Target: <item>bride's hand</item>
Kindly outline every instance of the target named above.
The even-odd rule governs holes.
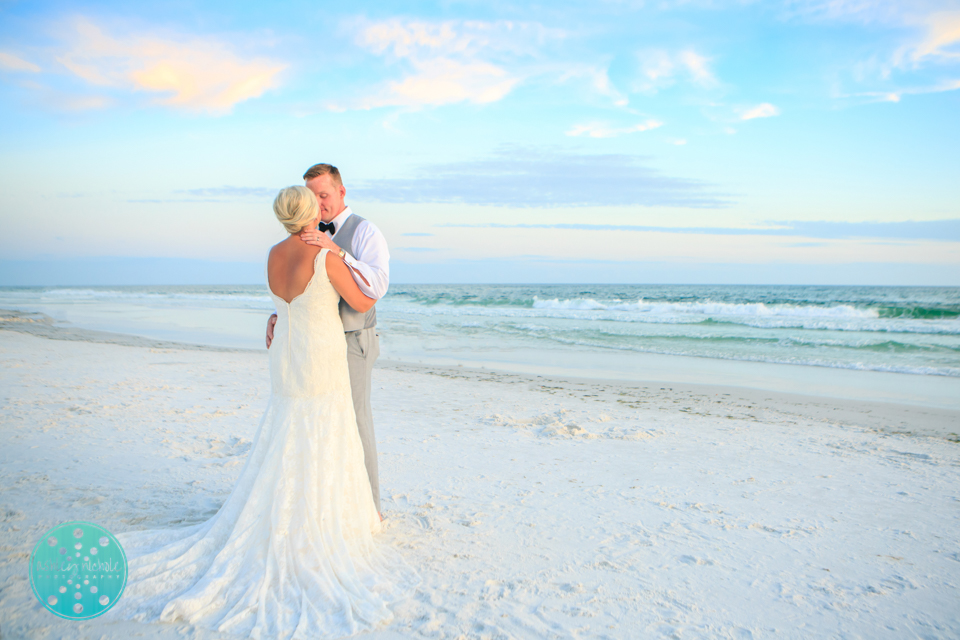
[[[327,234],[316,229],[307,229],[302,231],[298,234],[301,240],[310,245],[317,246],[331,250],[335,253],[340,251],[340,247],[334,243]]]

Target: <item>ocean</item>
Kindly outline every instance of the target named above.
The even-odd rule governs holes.
[[[960,377],[960,287],[602,285],[394,285],[377,306],[383,358],[401,361],[523,369],[551,367],[569,372],[592,369],[655,377],[658,372],[636,369],[681,358],[705,371],[700,378],[727,375],[713,365],[720,362],[763,363],[803,368],[810,377],[827,369],[906,374],[927,379]],[[274,307],[264,286],[108,286],[100,287],[0,287],[0,308],[41,312],[73,326],[211,346],[262,349],[265,320]],[[670,360],[652,360],[644,355],[671,356]]]
[[[475,286],[396,286],[382,312],[386,329],[413,340],[424,333],[440,336],[446,341],[537,345],[551,349],[636,352],[933,375],[960,376],[960,288],[930,288],[599,285]]]
[[[394,285],[377,307],[382,336],[396,342],[424,343],[423,348],[432,351],[441,343],[449,353],[530,347],[570,351],[625,351],[943,376],[960,376],[960,288],[922,287],[615,285]],[[30,287],[0,288],[0,307],[36,311],[80,327],[194,343],[245,348],[262,348],[263,320],[274,308],[264,286],[116,286],[108,287]]]

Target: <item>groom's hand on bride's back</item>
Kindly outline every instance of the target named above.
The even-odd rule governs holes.
[[[267,323],[266,334],[266,345],[269,350],[274,336],[274,331],[275,325],[277,321],[277,314],[272,314],[269,318]]]

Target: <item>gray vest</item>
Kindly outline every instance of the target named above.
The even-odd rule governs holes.
[[[360,313],[352,308],[341,298],[339,305],[339,312],[345,332],[361,331],[376,325],[376,311],[375,306],[365,313]],[[353,250],[353,240],[356,229],[365,219],[355,214],[351,214],[333,238],[334,243],[352,256],[356,257]]]

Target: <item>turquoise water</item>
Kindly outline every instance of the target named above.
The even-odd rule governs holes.
[[[481,353],[488,361],[513,351],[535,349],[565,355],[568,362],[614,354],[647,353],[938,376],[960,377],[960,287],[722,286],[662,285],[395,285],[377,307],[385,354],[410,358],[437,353],[468,359]],[[211,345],[263,348],[263,322],[274,307],[263,286],[155,286],[151,287],[32,287],[0,289],[0,307],[42,312],[75,326]]]
[[[441,286],[394,286],[389,305],[384,305],[385,329],[412,339],[426,332],[453,342],[467,337],[504,343],[535,344],[551,348],[627,351],[933,375],[960,376],[960,288],[633,285]]]

